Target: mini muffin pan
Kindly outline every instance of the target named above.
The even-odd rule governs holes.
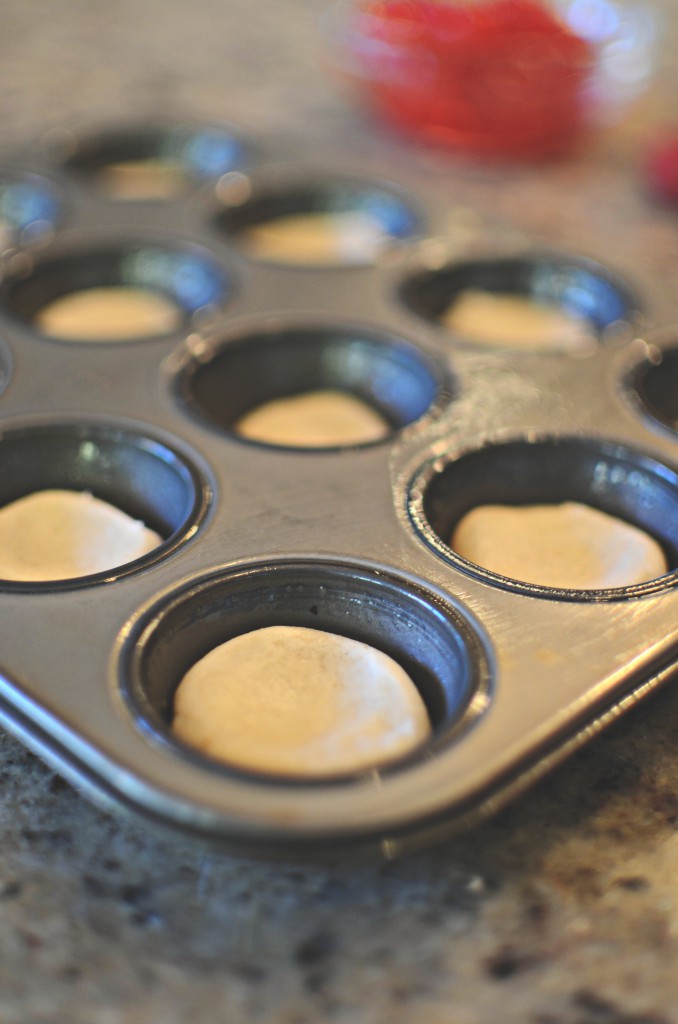
[[[268,857],[391,857],[454,831],[488,814],[674,670],[678,659],[678,339],[661,320],[667,299],[631,267],[609,266],[601,255],[557,252],[490,223],[470,242],[438,230],[455,202],[449,182],[405,167],[398,180],[373,157],[361,167],[252,140],[224,125],[173,125],[90,131],[55,130],[0,169],[0,211],[5,232],[0,295],[0,504],[44,488],[87,490],[146,522],[165,539],[153,553],[105,574],[52,583],[0,582],[0,722],[96,801],[235,850]],[[319,781],[271,777],[218,764],[174,739],[170,726],[174,691],[186,670],[209,649],[240,633],[270,625],[301,625],[364,640],[395,658],[415,680],[430,713],[433,735],[420,749],[384,767]],[[582,501],[641,527],[663,545],[669,574],[632,587],[597,591],[556,590],[506,579],[460,558],[449,546],[450,533],[465,511],[483,502],[516,503]],[[538,352],[465,342],[440,323],[446,307],[464,287],[545,298],[588,322],[593,344],[583,353]],[[241,415],[268,400],[317,387],[349,390],[381,412],[389,426],[386,439],[351,447],[295,448],[241,439],[233,427]],[[238,242],[241,231],[273,214],[366,211],[382,229],[387,242],[365,266],[290,266],[252,259]],[[33,318],[51,299],[84,288],[121,284],[149,287],[162,292],[180,311],[177,331],[113,342],[52,339],[36,330]],[[117,200],[101,189],[97,172],[109,162],[167,158],[187,167],[185,191],[173,199]]]

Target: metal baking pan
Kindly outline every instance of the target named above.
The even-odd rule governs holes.
[[[106,574],[53,584],[0,583],[0,722],[96,801],[236,851],[269,857],[393,856],[448,834],[492,811],[674,670],[678,655],[678,435],[675,430],[678,360],[669,323],[671,300],[622,253],[609,266],[604,251],[583,254],[551,251],[547,239],[517,239],[507,224],[488,224],[471,241],[456,233],[449,212],[460,207],[443,175],[403,169],[397,178],[375,158],[347,168],[338,154],[311,157],[218,125],[144,125],[87,132],[59,130],[6,160],[0,172],[0,212],[9,226],[0,282],[0,504],[47,486],[89,490],[147,522],[167,539],[151,555]],[[212,646],[238,633],[271,624],[299,624],[353,636],[391,654],[411,673],[426,702],[435,730],[425,747],[387,767],[320,782],[260,777],[211,762],[173,739],[169,726],[173,690],[186,669]],[[465,510],[480,502],[564,501],[582,500],[641,526],[661,542],[672,570],[659,580],[612,591],[557,591],[507,580],[463,561],[447,545],[451,528]],[[597,342],[583,357],[466,344],[439,323],[440,311],[456,289],[470,285],[551,297],[589,320]],[[241,229],[268,211],[357,207],[382,216],[393,243],[368,266],[283,266],[249,259],[238,242]],[[317,451],[269,446],[236,437],[231,426],[243,411],[273,396],[320,386],[348,387],[380,409],[392,427],[385,442]],[[38,334],[31,317],[47,299],[80,286],[122,283],[158,286],[182,309],[182,327],[166,336],[115,343],[58,341]],[[114,201],[97,190],[95,169],[108,160],[168,155],[186,166],[186,188],[173,200]]]

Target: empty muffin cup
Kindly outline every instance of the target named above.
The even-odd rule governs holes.
[[[244,144],[231,129],[216,125],[199,126],[178,124],[171,126],[131,126],[114,128],[72,139],[72,150],[63,161],[64,169],[91,186],[108,198],[119,201],[169,200],[185,194],[190,188],[207,181],[215,180],[241,167],[247,158]]]
[[[374,330],[342,325],[290,326],[256,331],[213,346],[212,353],[188,361],[178,379],[178,395],[188,408],[212,425],[251,441],[282,447],[309,448],[336,448],[377,442],[419,419],[452,391],[451,380],[440,364],[409,342]]]
[[[612,443],[575,438],[517,441],[492,445],[427,464],[414,480],[410,493],[410,513],[416,528],[436,552],[465,571],[495,585],[528,593],[579,600],[638,596],[671,585],[678,562],[678,478],[675,471],[641,453]],[[498,568],[505,565],[517,566],[515,573]],[[488,547],[499,556],[487,555]],[[477,557],[469,551],[486,552]],[[566,583],[551,582],[562,577]]]
[[[140,615],[124,645],[120,669],[123,692],[141,726],[159,741],[216,770],[266,776],[272,774],[309,781],[332,777],[355,778],[378,767],[393,771],[423,756],[428,757],[474,718],[487,703],[488,672],[483,644],[462,612],[408,581],[358,565],[327,562],[281,561],[251,566],[208,576],[182,589]],[[244,760],[225,751],[217,758],[173,730],[178,690],[198,663],[224,644],[247,644],[252,651],[271,631],[274,636],[301,636],[310,643],[346,642],[356,648],[363,645],[376,656],[391,660],[408,681],[427,721],[425,732],[399,756],[392,753],[386,765],[363,749],[353,768],[351,758],[324,764],[322,750],[313,745],[313,760],[303,768],[274,771],[270,747],[259,765],[253,745]],[[323,668],[308,680],[301,674],[288,681],[290,689],[282,695],[275,685],[281,681],[253,670],[239,701],[229,697],[229,718],[241,716],[234,733],[258,732],[259,720],[273,714],[294,733],[289,742],[304,745],[317,726],[318,693],[324,687]],[[367,742],[378,735],[374,718],[360,706],[362,686],[365,704],[369,704],[372,679],[363,674],[359,680],[348,679],[358,700],[354,708],[356,718],[368,722]],[[325,726],[338,705],[321,697]],[[332,653],[324,646],[320,656],[331,666]],[[407,728],[388,719],[390,731]],[[263,663],[271,666],[270,645]],[[330,680],[336,689],[348,680]],[[201,706],[193,704],[192,715],[199,715]],[[215,709],[205,706],[205,715],[213,715]],[[237,681],[234,667],[228,678]]]
[[[10,315],[51,338],[82,342],[129,341],[165,336],[187,329],[194,317],[222,304],[229,296],[226,275],[209,253],[200,248],[173,243],[157,244],[106,245],[90,249],[49,252],[34,261],[28,273],[7,274],[0,287],[0,303]]]
[[[548,256],[536,258],[508,258],[473,260],[449,265],[439,270],[420,272],[402,282],[399,298],[417,315],[446,327],[453,336],[468,343],[537,351],[567,352],[573,355],[586,354],[600,341],[623,330],[637,316],[637,303],[622,280],[604,267],[587,260]]]
[[[206,511],[208,490],[197,469],[186,457],[163,442],[119,427],[89,424],[56,423],[4,431],[0,445],[0,566],[11,566],[13,574],[5,579],[0,568],[0,585],[3,589],[42,586],[66,586],[114,580],[168,554],[196,530]],[[67,564],[74,567],[61,578],[58,567]],[[44,577],[37,556],[44,557]],[[52,542],[59,550],[49,551]]]
[[[358,266],[373,264],[384,251],[411,239],[420,232],[420,219],[409,202],[394,189],[382,185],[348,180],[327,180],[268,186],[253,187],[250,195],[243,197],[238,191],[235,202],[226,206],[215,218],[216,227],[234,241],[247,256],[258,261],[305,266]]]

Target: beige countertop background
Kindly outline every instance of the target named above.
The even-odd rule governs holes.
[[[321,869],[253,863],[148,833],[144,826],[114,820],[93,808],[9,736],[0,735],[0,1024],[246,1024],[405,1024],[670,1024],[678,1021],[678,692],[670,685],[626,716],[492,821],[427,853],[369,868]],[[163,0],[6,0],[0,15],[0,121],[6,150],[62,123],[162,116],[231,119],[258,136],[297,134],[302,157],[331,139],[353,156],[383,151],[414,160],[399,143],[367,125],[323,68],[315,27],[319,6],[302,0],[203,0],[195,6]],[[629,124],[613,132],[579,160],[543,170],[488,172],[434,158],[435,174],[449,173],[450,187],[488,215],[510,215],[521,230],[538,232],[556,244],[615,248],[620,233],[634,232],[639,261],[673,288],[678,270],[678,217],[648,202],[634,174],[640,146],[675,110],[678,76],[670,60],[678,21],[678,3],[666,0],[662,63],[648,101]],[[422,174],[431,160],[421,155]]]

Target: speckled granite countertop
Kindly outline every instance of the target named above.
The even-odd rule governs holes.
[[[150,834],[141,826],[115,821],[97,811],[9,737],[0,736],[0,1024],[166,1024],[258,1021],[267,1024],[400,1024],[667,1024],[678,1021],[678,695],[670,685],[628,715],[491,822],[426,854],[372,868],[323,869],[250,863]],[[0,22],[0,122],[7,147],[64,121],[168,115],[230,118],[260,134],[295,131],[309,150],[331,137],[356,154],[399,145],[367,129],[321,68],[314,26],[317,9],[301,0],[206,0],[194,7],[158,0],[6,0]],[[451,165],[446,171],[466,199],[565,245],[586,248],[587,238],[609,237],[612,253],[616,231],[635,231],[640,259],[675,288],[678,271],[678,221],[652,206],[629,180],[638,142],[671,112],[677,76],[667,63],[643,116],[611,136],[580,162],[537,172],[488,173]],[[667,27],[677,17],[667,0]]]

